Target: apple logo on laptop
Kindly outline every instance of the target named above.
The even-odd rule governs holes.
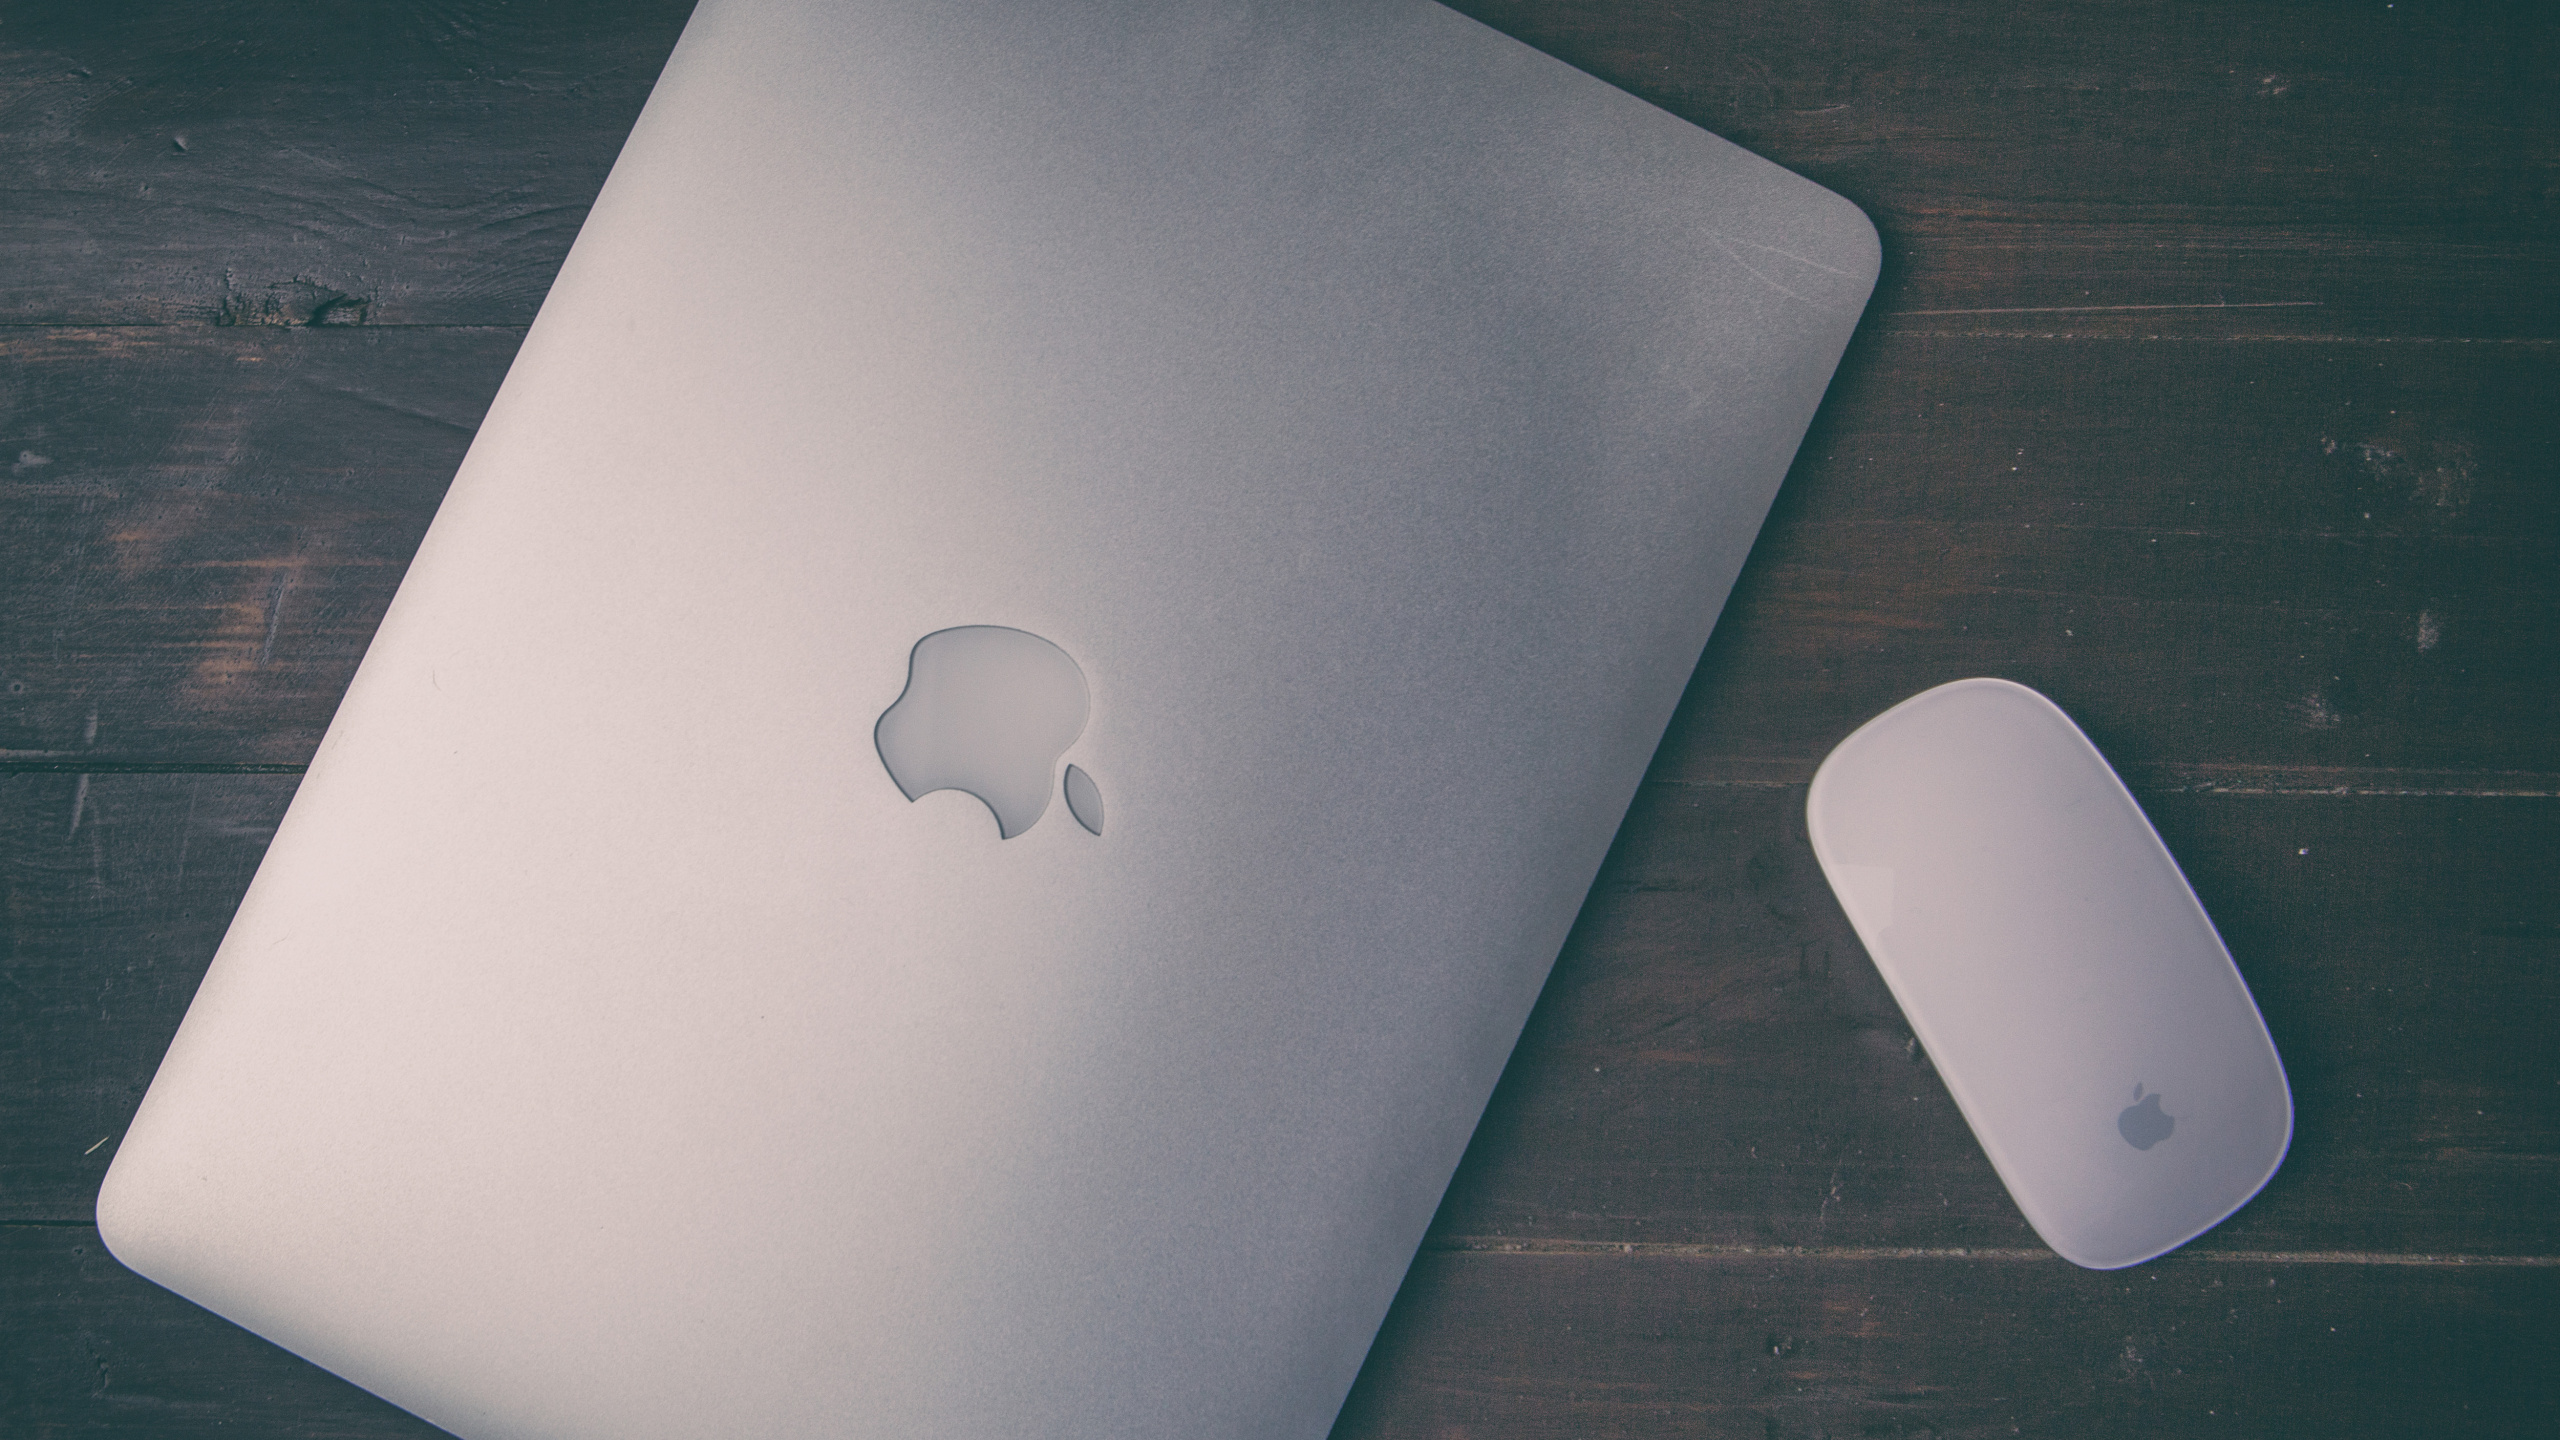
[[[2145,1098],[2143,1084],[2137,1083],[2135,1090],[2135,1103],[2119,1113],[2117,1127],[2124,1140],[2136,1149],[2145,1151],[2169,1137],[2174,1129],[2176,1121],[2161,1110],[2161,1096],[2155,1091]]]
[[[1088,715],[1089,691],[1080,667],[1055,643],[1021,630],[996,626],[964,626],[929,633],[913,647],[905,690],[875,724],[875,746],[892,780],[911,802],[941,789],[959,790],[987,804],[1006,840],[1027,830],[1045,814],[1058,761],[1081,733]],[[1099,836],[1103,819],[1100,791],[1085,770],[1069,764],[1062,784],[1070,812],[1084,829]]]

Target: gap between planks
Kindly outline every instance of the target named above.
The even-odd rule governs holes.
[[[2531,336],[2365,335],[2330,333],[2144,333],[1972,328],[1888,328],[1861,331],[1873,338],[1943,340],[2246,343],[2365,346],[2382,345],[2472,345],[2548,349],[2560,344],[2560,338]],[[338,333],[369,331],[509,331],[520,335],[529,329],[529,321],[385,322],[286,326],[259,324],[221,325],[208,321],[153,321],[0,320],[0,334],[34,332],[170,331],[268,333],[279,330],[316,330]],[[2039,313],[2102,315],[2145,311],[2202,312],[2273,307],[2241,304],[2180,306],[2018,307],[1966,310],[1881,311],[1865,318],[1872,326],[1903,319]]]
[[[2269,333],[2193,334],[2094,332],[2040,330],[1935,328],[1931,329],[1888,329],[1860,332],[1877,338],[1932,340],[2056,341],[2114,343],[2155,341],[2197,343],[2368,346],[2399,345],[2467,345],[2546,349],[2560,344],[2560,340],[2544,337],[2454,336],[2370,336],[2305,333]],[[1883,322],[1898,317],[1889,311],[1871,318]]]
[[[314,330],[335,333],[426,330],[451,331],[508,331],[521,334],[529,329],[531,321],[366,321],[359,323],[282,324],[255,321],[229,324],[207,320],[132,321],[0,320],[0,332],[45,330],[69,332],[117,331],[236,331],[248,335],[290,330]]]
[[[81,775],[178,774],[218,776],[249,775],[301,775],[308,769],[304,763],[219,762],[132,760],[85,757],[54,752],[0,752],[0,774],[68,774]]]
[[[2036,1248],[1814,1247],[1553,1240],[1518,1240],[1497,1236],[1445,1236],[1426,1239],[1422,1252],[1497,1255],[1546,1255],[1717,1260],[1807,1260],[1831,1262],[1862,1262],[1903,1260],[1955,1260],[1997,1263],[2067,1263],[2051,1250]],[[2337,1250],[2275,1251],[2178,1251],[2146,1263],[2389,1266],[2443,1268],[2484,1267],[2522,1268],[2560,1268],[2560,1256],[2404,1253]]]
[[[1805,1247],[1553,1240],[1518,1240],[1496,1236],[1444,1236],[1425,1239],[1418,1253],[1505,1256],[1570,1256],[1754,1261],[1797,1260],[1838,1263],[1889,1261],[1961,1261],[1987,1263],[2064,1263],[2056,1253],[2042,1248]],[[2145,1263],[2378,1266],[2430,1268],[2560,1268],[2560,1256],[2407,1253],[2336,1250],[2278,1251],[2181,1250]],[[95,1229],[94,1220],[17,1219],[0,1222],[0,1229]]]
[[[2124,773],[2130,787],[2153,794],[2195,794],[2235,796],[2322,796],[2503,799],[2508,798],[2560,799],[2560,775],[2531,772],[2497,772],[2463,784],[2455,774],[2432,779],[2435,772],[2413,772],[2408,779],[2392,779],[2392,772],[2367,772],[2345,781],[2334,772],[2311,769],[2247,769],[2238,775],[2216,776],[2210,767],[2131,767]],[[64,755],[59,752],[0,752],[0,775],[25,774],[116,775],[173,774],[214,776],[301,775],[308,770],[304,763],[119,760]],[[1801,788],[1810,783],[1816,763],[1804,761],[1743,762],[1764,773],[1692,779],[1648,780],[1646,785],[1677,789],[1777,790]]]
[[[2042,313],[2095,313],[2245,309],[2308,308],[2324,305],[2318,299],[2288,301],[2200,302],[2148,304],[2109,304],[1926,309],[1883,312],[1878,318],[1889,319],[1973,315]]]
[[[2335,771],[2315,768],[2134,766],[2119,771],[2129,788],[2146,794],[2188,794],[2245,797],[2304,796],[2507,799],[2560,799],[2560,775],[2532,772],[2494,772],[2472,775],[2450,772]],[[1647,788],[1775,790],[1800,789],[1810,784],[1818,761],[1773,760],[1735,762],[1737,772],[1700,778],[1648,779]]]

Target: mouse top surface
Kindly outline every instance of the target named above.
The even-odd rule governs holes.
[[[2136,1264],[2184,1244],[2243,1206],[2275,1172],[2291,1139],[2292,1105],[2282,1065],[2249,990],[2174,860],[2102,755],[2061,710],[2037,692],[2005,680],[1971,679],[1937,687],[1896,706],[1845,739],[1820,767],[1808,794],[1809,838],[1848,916],[2010,1192],[2036,1231],[2066,1259],[2094,1269]]]

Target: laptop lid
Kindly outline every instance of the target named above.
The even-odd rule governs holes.
[[[1873,282],[1874,233],[1849,204],[1600,82],[1423,0],[1133,0],[1024,4],[706,0],[685,33],[488,415],[122,1147],[98,1207],[113,1252],[140,1272],[463,1436],[1319,1435],[1341,1403],[1646,765]]]

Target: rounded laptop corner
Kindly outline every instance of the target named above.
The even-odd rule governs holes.
[[[94,1205],[94,1222],[105,1250],[120,1263],[139,1274],[154,1279],[160,1267],[158,1244],[166,1228],[158,1223],[158,1197],[146,1164],[120,1148],[103,1181]]]

